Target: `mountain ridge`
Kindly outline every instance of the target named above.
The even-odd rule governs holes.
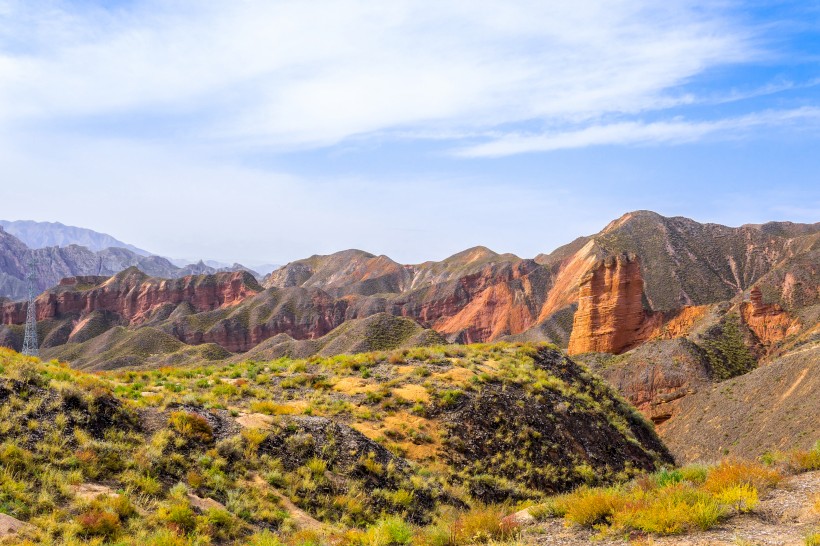
[[[738,313],[755,358],[763,358],[796,339],[817,322],[815,306],[819,304],[817,256],[820,251],[820,224],[769,223],[732,228],[715,224],[703,224],[681,217],[667,218],[648,211],[634,211],[612,221],[598,234],[578,238],[548,254],[529,259],[474,246],[438,262],[402,265],[388,257],[354,249],[297,260],[275,270],[228,308],[217,301],[202,307],[183,286],[220,285],[227,277],[192,271],[172,270],[190,280],[181,284],[145,277],[135,284],[121,283],[130,274],[113,276],[123,291],[119,297],[130,298],[143,308],[148,324],[187,344],[215,343],[232,352],[244,352],[281,333],[297,342],[322,338],[346,322],[381,314],[408,319],[454,343],[486,342],[505,339],[554,342],[578,354],[586,351],[623,352],[654,338],[684,337],[694,328],[704,328],[705,306],[728,301],[718,314],[708,314],[712,325],[722,322],[727,313]],[[95,325],[142,327],[127,314],[101,305],[107,290],[81,281],[68,281],[40,296],[37,305],[52,309],[55,301],[89,298],[90,303],[79,308],[63,305],[44,319],[41,338],[47,349],[64,343],[77,326],[92,318]],[[0,338],[12,346],[18,345],[25,304],[5,303]],[[0,256],[5,235],[12,257],[26,250],[22,243],[0,232]],[[153,299],[159,285],[181,287],[167,302]],[[623,270],[621,277],[608,280],[613,272]]]

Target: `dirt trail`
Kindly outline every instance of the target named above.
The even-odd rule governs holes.
[[[820,470],[793,476],[784,480],[778,488],[762,499],[754,512],[732,518],[710,531],[680,536],[650,538],[632,543],[660,546],[803,546],[806,535],[813,531],[820,531],[820,515],[813,510],[814,499],[820,494]],[[535,528],[529,533],[525,544],[544,546],[586,546],[593,544],[604,546],[624,546],[630,544],[626,539],[604,540],[593,538],[593,533],[576,528],[566,528],[562,520],[549,520]]]

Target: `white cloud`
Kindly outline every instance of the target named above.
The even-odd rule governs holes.
[[[328,145],[355,135],[397,130],[454,131],[482,130],[525,120],[568,121],[594,120],[606,115],[642,112],[693,99],[676,93],[675,88],[712,67],[751,60],[757,54],[751,36],[718,8],[708,8],[689,0],[669,1],[633,0],[554,2],[526,1],[516,2],[404,0],[369,2],[352,0],[199,2],[154,0],[113,11],[61,3],[19,0],[0,4],[0,124],[47,122],[113,115],[141,115],[146,111],[195,113],[209,125],[196,128],[200,137],[277,147]]]
[[[507,134],[486,142],[455,151],[455,155],[466,157],[499,157],[525,153],[542,152],[611,144],[652,144],[693,142],[708,136],[727,134],[739,136],[752,129],[763,126],[779,126],[802,122],[820,123],[820,108],[804,107],[790,110],[771,111],[712,121],[687,121],[680,119],[647,123],[641,122],[624,122],[590,126],[581,129],[540,134]]]

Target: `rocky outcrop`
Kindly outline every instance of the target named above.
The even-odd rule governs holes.
[[[575,315],[572,334],[569,342],[568,353],[573,354],[592,352],[619,353],[632,347],[642,340],[639,337],[646,315],[642,304],[643,292],[643,280],[641,274],[640,262],[635,255],[624,254],[602,260],[582,279],[579,290],[578,309]]]
[[[600,356],[587,359],[593,371],[600,374],[632,404],[657,425],[665,422],[676,414],[683,399],[711,385],[709,362],[703,351],[694,343],[686,339],[653,340],[619,356]]]
[[[750,293],[750,301],[741,303],[740,312],[744,323],[752,330],[763,345],[768,347],[781,341],[789,335],[800,332],[800,321],[792,317],[776,303],[768,304],[763,303],[763,295],[759,287],[755,286]]]

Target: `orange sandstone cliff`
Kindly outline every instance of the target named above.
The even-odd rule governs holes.
[[[642,305],[643,291],[643,281],[638,257],[632,254],[622,254],[602,260],[582,278],[579,290],[578,309],[575,315],[568,350],[570,354],[593,352],[620,353],[632,347],[638,342],[646,314]]]
[[[762,344],[767,347],[781,341],[787,336],[800,330],[800,322],[793,318],[778,304],[763,304],[763,296],[759,287],[754,286],[750,294],[750,301],[741,303],[740,311],[743,321],[755,334]]]

